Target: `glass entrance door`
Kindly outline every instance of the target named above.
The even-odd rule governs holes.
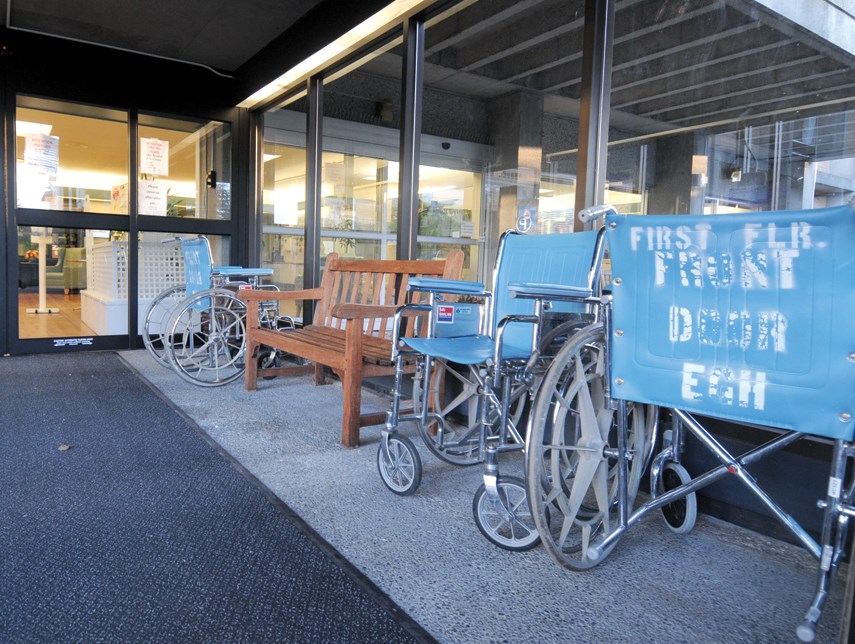
[[[6,314],[11,353],[83,347],[115,349],[135,347],[145,310],[170,268],[159,263],[163,239],[206,233],[215,249],[215,264],[230,264],[231,232],[231,136],[230,123],[144,114],[129,116],[128,111],[83,104],[17,95],[14,126],[15,162],[12,197],[15,204],[10,232],[18,252],[9,272]]]

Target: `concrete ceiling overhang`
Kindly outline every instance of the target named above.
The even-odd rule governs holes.
[[[234,95],[240,100],[364,20],[387,4],[387,0],[202,0],[82,0],[4,0],[0,25],[14,32],[40,35],[183,63],[203,68],[234,83]]]

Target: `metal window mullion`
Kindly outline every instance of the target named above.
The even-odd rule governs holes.
[[[421,139],[424,57],[424,20],[412,16],[404,24],[401,119],[399,158],[399,177],[398,222],[396,255],[397,259],[411,259],[417,256],[419,166]]]
[[[308,80],[308,100],[306,142],[306,196],[305,219],[304,268],[304,288],[313,288],[320,285],[321,200],[322,167],[323,151],[323,79],[319,76],[314,76]],[[304,302],[304,319],[307,323],[312,319],[313,309],[310,302]]]
[[[139,330],[137,326],[139,302],[138,273],[139,252],[138,243],[139,236],[138,203],[138,153],[139,113],[136,108],[131,108],[128,114],[129,142],[129,172],[128,193],[129,197],[128,212],[128,322],[129,348],[134,349],[139,348],[138,340]]]
[[[581,209],[602,203],[604,196],[607,154],[614,30],[615,0],[586,0],[582,66],[579,147],[577,186],[575,206],[577,212]],[[581,229],[582,223],[574,220],[574,229]]]

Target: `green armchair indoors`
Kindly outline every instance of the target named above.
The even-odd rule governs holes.
[[[76,290],[86,289],[86,256],[84,248],[70,247],[58,249],[58,260],[56,264],[46,267],[46,289],[63,289],[66,294]]]

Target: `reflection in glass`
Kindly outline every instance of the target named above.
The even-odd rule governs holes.
[[[746,5],[719,0],[711,0],[694,12],[670,3],[649,12],[645,4],[627,4],[617,11],[615,29],[621,40],[614,50],[611,96],[607,186],[633,202],[626,211],[660,213],[721,213],[811,208],[844,204],[853,193],[855,173],[855,101],[849,88],[855,55],[839,35],[854,32],[855,18],[844,12],[817,13],[811,10],[823,3],[770,3],[767,11],[757,12]],[[793,18],[794,11],[812,15],[809,22]]]
[[[281,290],[297,290],[303,288],[306,188],[305,184],[306,158],[305,149],[266,141],[263,153],[263,220],[261,256],[261,266],[274,269],[272,280]],[[284,314],[300,317],[299,302],[284,302],[281,308]]]
[[[398,164],[387,160],[352,154],[324,152],[321,195],[321,256],[335,252],[342,258],[375,259],[394,257],[396,236],[396,222],[393,218],[397,214],[393,209],[392,197],[397,197]]]
[[[467,257],[467,278],[488,279],[500,234],[509,228],[530,234],[570,231],[575,208],[576,156],[553,156],[578,147],[581,55],[584,1],[548,0],[529,2],[498,0],[457,5],[425,30],[425,55],[422,164],[472,172],[472,194],[452,210],[472,211],[472,219],[459,234]],[[441,150],[429,150],[424,143],[427,136],[437,137],[442,141]],[[424,158],[431,153],[438,157],[437,162]]]
[[[143,215],[213,219],[231,219],[231,133],[229,123],[205,122],[140,114],[139,121],[138,159],[139,165],[139,213]]]
[[[479,256],[481,233],[481,173],[422,165],[419,170],[420,184],[419,188],[418,243],[419,257],[425,259],[444,258],[449,250],[461,249],[464,254],[463,279],[478,280]]]

